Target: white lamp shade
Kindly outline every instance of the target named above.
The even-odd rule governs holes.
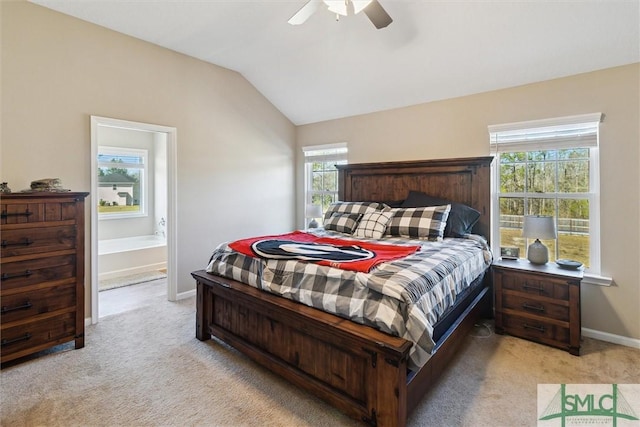
[[[524,237],[536,239],[556,239],[556,231],[554,217],[533,215],[534,216],[525,216],[524,218],[522,235]]]
[[[307,206],[306,204],[305,217],[308,218],[318,218],[322,216],[322,208],[320,205],[308,204]]]

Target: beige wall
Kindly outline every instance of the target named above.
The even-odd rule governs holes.
[[[33,178],[60,177],[66,187],[79,191],[90,191],[90,114],[175,127],[178,131],[178,292],[194,288],[188,272],[203,267],[214,245],[232,238],[291,230],[294,224],[294,199],[301,200],[302,169],[297,168],[297,190],[294,194],[294,158],[301,153],[297,146],[343,141],[349,142],[349,162],[362,162],[486,155],[488,151],[487,125],[595,112],[606,114],[601,130],[602,252],[603,273],[615,279],[613,287],[583,286],[583,327],[640,340],[640,233],[639,64],[492,92],[304,126],[296,128],[250,85],[241,75],[26,2],[0,2],[2,32],[0,178],[16,191],[27,187]],[[297,224],[303,222],[299,211]]]
[[[600,132],[601,184],[601,245],[603,274],[614,278],[613,287],[582,285],[582,309],[583,327],[640,340],[640,147],[640,64],[626,66],[518,87],[376,113],[301,126],[297,128],[298,147],[342,141],[348,142],[350,163],[489,155],[488,125],[598,112],[606,114]],[[299,158],[297,196],[302,200],[302,170]],[[302,213],[298,212],[298,224],[302,222]]]
[[[195,288],[189,272],[205,267],[211,252],[218,243],[229,239],[291,230],[294,223],[294,163],[295,127],[239,74],[29,3],[0,1],[2,32],[1,178],[15,191],[27,188],[31,180],[47,177],[60,177],[65,187],[78,191],[90,191],[90,116],[93,115],[177,127],[178,259],[178,293]]]

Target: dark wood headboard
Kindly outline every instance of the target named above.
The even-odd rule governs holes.
[[[344,201],[396,201],[405,199],[410,190],[421,191],[434,196],[465,204],[472,207],[481,213],[480,219],[474,228],[474,233],[482,235],[489,239],[490,231],[490,167],[493,157],[477,157],[471,158],[447,159],[337,165],[339,172],[339,200]]]

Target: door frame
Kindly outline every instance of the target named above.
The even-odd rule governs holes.
[[[162,133],[167,135],[167,218],[166,236],[167,244],[167,297],[169,301],[177,301],[177,161],[177,129],[173,127],[91,115],[91,193],[95,196],[98,192],[98,183],[97,174],[98,134],[99,126]],[[95,200],[90,204],[91,208],[91,324],[97,324],[99,317],[98,278],[98,213],[97,204]]]

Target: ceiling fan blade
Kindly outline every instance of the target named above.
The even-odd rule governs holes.
[[[379,29],[386,27],[393,22],[392,18],[389,15],[379,3],[377,0],[373,0],[371,3],[364,8],[364,12],[376,28]]]
[[[304,23],[317,9],[321,1],[322,0],[309,0],[306,4],[293,15],[288,21],[289,24],[294,25],[299,25]]]

